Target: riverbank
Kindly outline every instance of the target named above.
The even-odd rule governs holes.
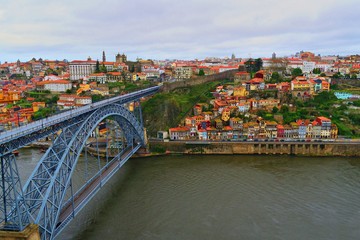
[[[360,142],[216,142],[194,141],[170,141],[168,142],[152,141],[150,143],[150,150],[155,149],[159,149],[168,154],[202,154],[206,155],[227,154],[254,154],[275,155],[280,154],[306,156],[345,156],[347,157],[360,156]]]
[[[352,142],[216,142],[194,141],[172,141],[166,142],[149,140],[149,146],[150,152],[146,149],[142,149],[132,157],[149,157],[162,155],[175,154],[217,155],[224,154],[248,154],[281,155],[316,156],[338,156],[353,157],[360,156],[360,141]],[[48,148],[52,143],[49,141],[31,143],[31,147],[44,148],[42,149]],[[93,153],[99,153],[101,156],[106,154],[106,150],[96,150],[89,148],[87,149]]]

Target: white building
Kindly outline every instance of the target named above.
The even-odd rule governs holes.
[[[299,58],[288,58],[287,61],[287,70],[290,74],[292,70],[293,69],[298,68],[302,69],[303,65],[303,60]]]
[[[92,73],[94,74],[90,74],[88,78],[90,82],[91,81],[95,81],[98,82],[102,84],[106,83],[107,77],[105,73]]]
[[[311,73],[315,67],[315,62],[313,62],[303,61],[302,69],[301,67],[303,73]]]
[[[177,80],[184,79],[190,79],[192,75],[192,67],[176,67],[175,70],[175,76]]]
[[[36,88],[40,90],[48,90],[52,92],[64,92],[68,90],[69,88],[71,91],[72,87],[72,83],[70,81],[64,80],[55,80],[51,81],[45,81],[37,82],[36,84]]]
[[[69,63],[70,76],[70,80],[74,81],[75,80],[79,80],[84,78],[85,77],[86,77],[94,72],[96,67],[96,61],[94,61],[90,59],[86,60],[88,61],[82,61],[76,60]]]
[[[79,96],[75,98],[75,104],[78,105],[84,105],[91,104],[92,102],[92,98],[89,96],[85,96],[81,97]]]
[[[317,64],[316,62],[315,68],[317,68],[321,70],[321,72],[327,72],[333,65],[334,64],[330,64],[325,62],[318,62]]]
[[[89,96],[79,97],[81,96],[66,94],[64,94],[59,96],[59,100],[57,101],[57,105],[61,108],[65,109],[69,109],[85,105],[93,103],[92,102],[92,98]]]
[[[219,68],[219,73],[231,70],[235,70],[239,68],[236,66],[222,66],[220,67]]]
[[[50,81],[61,80],[64,78],[54,75],[47,75],[49,76],[45,76],[43,80],[46,81]]]

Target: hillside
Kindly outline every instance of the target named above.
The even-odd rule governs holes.
[[[168,128],[174,127],[181,123],[181,122],[192,109],[193,106],[198,103],[203,103],[212,98],[211,92],[217,85],[221,84],[221,81],[215,81],[194,86],[175,89],[168,93],[159,93],[144,103],[142,104],[144,124],[147,129],[149,137],[155,137],[158,130],[168,130]]]

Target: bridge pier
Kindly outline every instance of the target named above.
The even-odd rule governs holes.
[[[5,240],[40,240],[39,226],[31,223],[22,231],[19,232],[15,231],[0,231],[0,239]]]

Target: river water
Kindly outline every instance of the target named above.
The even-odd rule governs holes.
[[[246,239],[360,239],[360,159],[331,157],[318,158],[285,156],[232,155],[186,156],[170,156],[130,159],[108,185],[71,224],[57,239],[97,240],[102,239],[128,240],[137,239],[153,240],[164,239],[195,240]],[[19,169],[29,168],[36,161],[19,157]],[[28,149],[25,154],[30,158],[39,155]]]

